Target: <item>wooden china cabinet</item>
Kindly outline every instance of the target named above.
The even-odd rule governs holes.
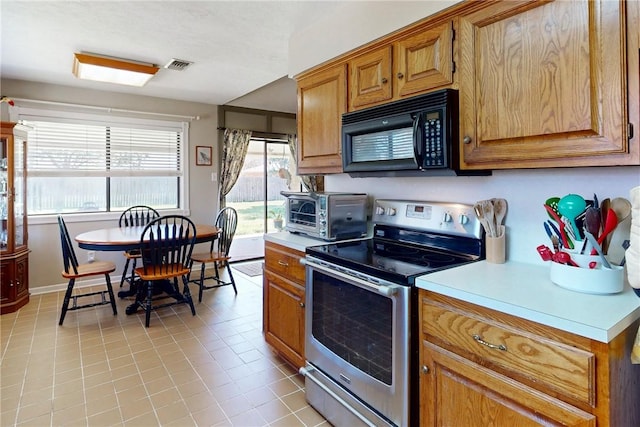
[[[26,154],[27,132],[23,126],[14,123],[2,122],[0,140],[0,289],[0,314],[10,313],[17,310],[29,302],[28,270],[27,220],[26,205]]]

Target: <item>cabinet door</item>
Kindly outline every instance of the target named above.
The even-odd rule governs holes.
[[[625,2],[601,0],[589,1],[515,2],[498,2],[460,19],[458,40],[460,59],[459,77],[461,134],[463,145],[461,164],[468,169],[489,168],[549,167],[630,164],[639,162],[636,146],[634,155],[628,154],[630,150],[627,112],[625,35],[624,14]]]
[[[452,22],[448,22],[442,25],[422,31],[397,42],[395,46],[396,55],[394,63],[395,73],[396,97],[402,97],[411,96],[421,92],[452,84],[453,80],[453,35]]]
[[[277,275],[265,270],[264,275],[264,307],[264,329],[266,341],[273,346],[288,360],[298,368],[305,365],[304,348],[304,288]]]
[[[490,425],[527,427],[532,426],[596,426],[595,416],[528,387],[426,341],[424,341],[421,350],[422,373],[420,383],[420,418],[422,426],[456,426],[481,427]]]
[[[346,65],[342,64],[317,73],[299,80],[297,93],[298,109],[298,174],[309,174],[342,173],[341,142],[341,116],[346,110]]]
[[[28,301],[29,297],[28,278],[28,253],[25,254],[17,258],[15,264],[15,296],[16,300],[20,300],[24,298]],[[20,302],[19,305],[21,306],[27,302]]]
[[[15,277],[14,264],[13,260],[7,260],[0,263],[0,306],[3,306],[12,303],[16,300],[16,294]]]
[[[392,46],[386,46],[384,47],[362,55],[350,61],[348,65],[349,71],[349,110],[352,111],[360,107],[367,106],[384,101],[390,100],[393,95]]]

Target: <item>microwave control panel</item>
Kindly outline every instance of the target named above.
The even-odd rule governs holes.
[[[443,111],[440,110],[424,113],[424,125],[425,153],[423,162],[425,167],[447,167],[447,156],[445,140],[445,132],[443,120]]]

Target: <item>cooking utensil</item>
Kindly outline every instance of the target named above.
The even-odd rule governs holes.
[[[611,269],[611,265],[610,264],[604,255],[600,244],[590,232],[586,231],[585,236],[596,251],[599,255],[602,261],[603,266],[606,268]]]
[[[610,208],[610,199],[608,198],[603,199],[600,204],[601,218],[601,224],[605,224],[607,215]]]
[[[606,220],[602,234],[598,237],[597,241],[600,246],[604,240],[616,227],[618,223],[617,213],[612,208],[608,212]]]
[[[554,212],[558,213],[557,207],[558,201],[561,199],[558,197],[550,197],[552,198],[548,198],[545,202],[545,205],[549,206]],[[550,218],[553,219],[554,219],[552,215],[549,213]]]
[[[585,200],[581,196],[574,194],[568,194],[560,199],[558,203],[558,212],[569,220],[577,240],[582,240],[580,231],[576,223],[576,218],[584,212],[587,205]]]
[[[481,202],[481,207],[483,215],[487,222],[489,229],[489,237],[496,237],[496,230],[495,223],[494,210],[493,205],[490,200],[485,200]]]
[[[536,248],[541,257],[544,261],[549,261],[553,260],[553,254],[551,250],[548,246],[544,245],[540,245]]]
[[[507,203],[505,199],[499,198],[493,198],[491,200],[493,204],[495,220],[496,230],[497,233],[501,234],[501,226],[506,215],[507,209]],[[501,237],[499,235],[495,237]]]
[[[474,210],[477,217],[484,229],[486,234],[490,235],[491,232],[488,219],[485,217],[484,210],[482,207],[482,202],[477,202],[474,206]]]
[[[555,262],[563,264],[567,264],[575,267],[579,267],[579,265],[574,261],[572,259],[569,253],[560,251],[554,254],[553,253],[552,260]]]
[[[544,225],[545,230],[552,243],[553,249],[554,247],[554,252],[558,252],[559,250],[559,237],[555,234],[553,232],[548,222],[545,222]]]
[[[600,234],[601,222],[601,218],[600,213],[598,209],[592,206],[587,208],[585,215],[585,229],[597,238]]]
[[[568,248],[573,249],[574,247],[572,242],[568,240],[564,228],[565,228],[564,224],[558,215],[550,206],[545,204],[544,206],[547,211],[551,217],[556,221],[562,243],[564,248]]]

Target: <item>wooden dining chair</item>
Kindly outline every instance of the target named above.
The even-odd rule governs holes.
[[[188,285],[188,276],[190,271],[191,257],[196,238],[196,229],[194,223],[186,217],[178,215],[168,215],[154,219],[145,227],[140,240],[140,250],[142,261],[142,266],[135,269],[135,274],[140,277],[144,285],[138,287],[135,304],[145,310],[145,326],[149,328],[151,312],[157,309],[183,303],[188,304],[194,316],[196,313]],[[183,285],[182,293],[180,292],[178,278],[182,279]],[[156,302],[168,299],[173,299],[173,301],[162,303]],[[163,290],[164,294],[157,294],[156,290]]]
[[[66,225],[62,216],[58,216],[58,221],[60,233],[62,249],[64,270],[61,272],[64,278],[69,280],[64,298],[60,316],[59,325],[63,324],[67,311],[75,310],[109,304],[111,305],[114,315],[117,315],[117,311],[115,299],[110,278],[110,274],[116,270],[116,265],[111,262],[103,262],[97,261],[85,264],[78,263]],[[106,283],[106,290],[73,294],[76,279],[86,277],[95,276],[104,275]],[[80,298],[90,298],[91,302],[79,305],[78,303]],[[70,308],[69,305],[72,300],[73,304]]]
[[[160,214],[154,209],[148,206],[142,205],[137,205],[126,209],[121,215],[119,219],[119,227],[125,227],[142,226],[146,225],[153,219],[160,217]],[[120,283],[120,287],[122,288],[125,281],[129,282],[131,289],[131,293],[119,293],[119,296],[123,295],[126,296],[135,294],[134,284],[135,278],[135,272],[137,261],[140,257],[140,253],[138,249],[125,251],[124,254],[126,260]],[[127,278],[130,261],[131,263],[131,276]]]
[[[226,207],[221,210],[216,217],[215,224],[220,231],[217,239],[212,240],[211,246],[209,252],[203,253],[197,253],[192,256],[192,265],[195,263],[200,263],[200,275],[199,279],[189,280],[189,282],[198,284],[199,288],[199,302],[201,302],[204,290],[228,285],[232,285],[235,293],[237,296],[237,290],[234,278],[229,263],[230,259],[229,252],[237,226],[237,213],[235,209],[231,207]],[[219,272],[219,267],[226,268],[229,278],[228,282],[222,279]],[[210,276],[205,276],[206,264],[213,264],[214,270],[214,274]],[[214,280],[216,284],[210,285],[205,285],[205,280]]]

